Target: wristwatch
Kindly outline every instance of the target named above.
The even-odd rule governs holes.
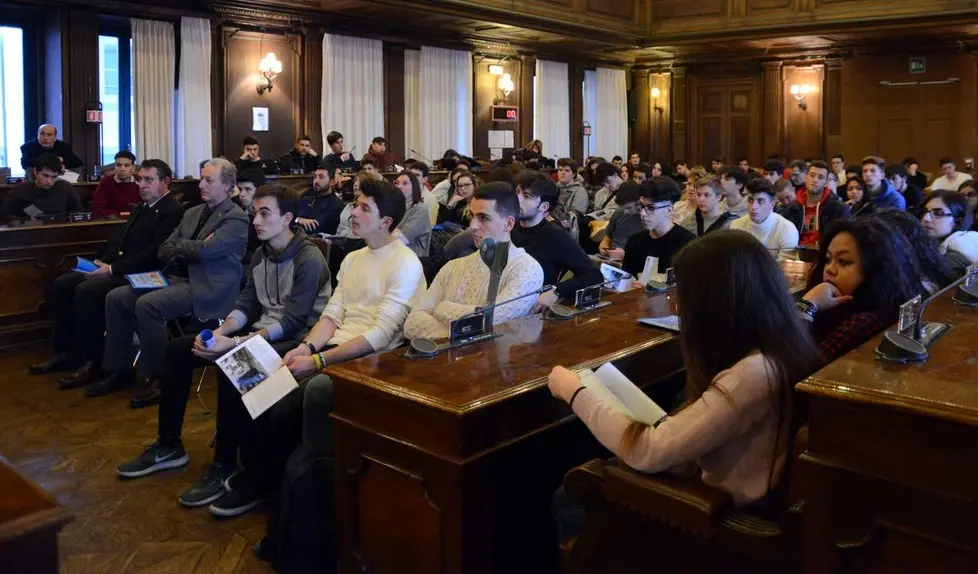
[[[304,345],[305,345],[309,350],[311,354],[315,354],[317,351],[316,347],[310,342],[306,340],[305,340],[300,343]]]

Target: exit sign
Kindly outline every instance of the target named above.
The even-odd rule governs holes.
[[[909,73],[913,74],[926,73],[926,59],[923,57],[914,57],[909,59]]]

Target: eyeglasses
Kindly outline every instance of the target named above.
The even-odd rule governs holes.
[[[934,219],[941,219],[949,217],[953,217],[953,213],[947,211],[942,208],[936,208],[932,209],[922,209],[920,217],[923,218],[929,215]]]
[[[652,204],[650,205],[638,203],[637,207],[640,211],[646,214],[653,214],[656,210],[661,209],[672,207],[672,204],[662,204],[658,205]]]

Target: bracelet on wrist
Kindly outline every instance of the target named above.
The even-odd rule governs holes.
[[[305,340],[301,342],[301,344],[306,346],[309,350],[311,354],[315,354],[317,351],[316,347],[310,342],[307,340]]]
[[[568,403],[571,408],[573,407],[573,404],[575,400],[581,391],[585,390],[587,387],[582,385],[577,389],[575,391],[572,395]]]
[[[813,319],[818,311],[818,307],[816,303],[802,299],[796,302],[796,306],[798,310]]]

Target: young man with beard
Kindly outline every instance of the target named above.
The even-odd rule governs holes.
[[[331,164],[321,164],[315,171],[312,187],[302,195],[300,199],[301,205],[296,223],[308,233],[323,233],[331,235],[335,234],[340,220],[340,215],[344,207],[337,191],[342,182],[342,175],[338,168]]]
[[[645,230],[635,234],[627,242],[622,266],[623,270],[637,277],[644,271],[646,259],[650,256],[658,258],[658,267],[652,272],[663,273],[672,266],[672,257],[685,245],[696,239],[696,235],[683,227],[673,223],[671,215],[674,203],[679,200],[680,192],[678,185],[670,178],[662,177],[655,177],[643,182],[639,190],[639,210]],[[697,183],[702,186],[708,178]]]
[[[91,208],[93,217],[103,217],[111,215],[118,215],[124,212],[130,212],[141,203],[139,185],[133,180],[135,157],[131,152],[124,150],[117,153],[114,158],[114,174],[102,176],[97,186],[92,199]]]
[[[548,178],[536,178],[529,185],[521,187],[518,197],[519,205],[519,225],[511,232],[514,245],[523,248],[542,268],[543,284],[555,285],[556,289],[540,295],[534,308],[540,311],[561,299],[572,298],[578,289],[602,282],[602,274],[576,241],[564,229],[547,220],[552,205],[559,200],[558,189]],[[557,284],[558,279],[568,270],[574,275],[571,279]]]
[[[822,232],[834,221],[850,217],[851,213],[849,206],[844,203],[826,186],[829,168],[823,161],[815,160],[809,165],[805,180],[805,187],[797,190],[795,202],[785,206],[781,214],[794,224],[800,235],[799,244],[805,246],[811,245],[818,246]]]
[[[748,214],[731,222],[730,228],[744,231],[751,234],[769,249],[774,250],[788,249],[797,247],[799,239],[798,231],[791,222],[774,212],[775,200],[774,186],[762,178],[756,178],[749,181],[746,186],[747,194]]]
[[[420,337],[434,339],[448,337],[450,322],[472,313],[486,302],[490,272],[478,251],[465,257],[449,261],[438,273],[421,301],[409,314],[404,326],[405,336],[409,339]],[[496,300],[501,302],[538,289],[543,285],[543,272],[539,263],[510,238],[520,214],[519,203],[511,186],[500,181],[484,184],[476,191],[471,206],[473,217],[470,226],[476,248],[486,239],[493,239],[501,243],[510,242],[507,265],[503,271]],[[493,320],[497,324],[525,316],[534,305],[534,298],[528,297],[495,308]],[[555,229],[558,234],[568,235],[559,229]]]

